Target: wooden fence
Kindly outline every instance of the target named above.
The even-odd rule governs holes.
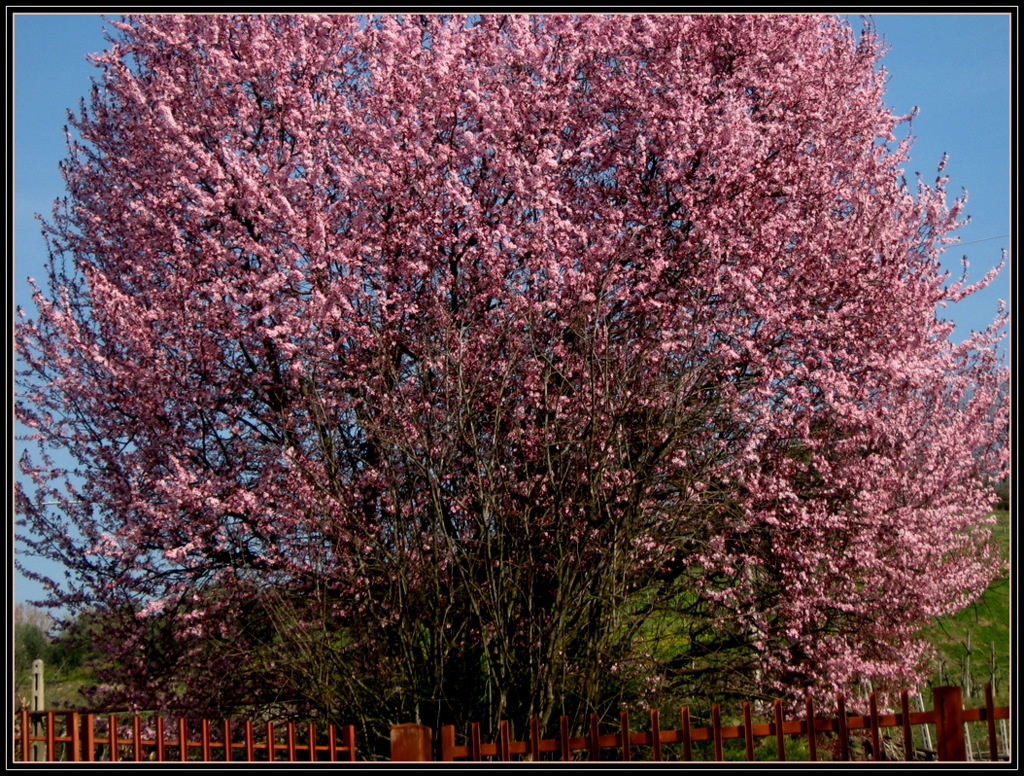
[[[206,719],[190,724],[183,718],[168,726],[163,717],[124,716],[70,711],[29,712],[23,709],[15,720],[15,759],[22,761],[186,761],[190,760],[247,762],[262,761],[355,761],[355,726],[329,726],[321,731],[312,723],[303,724],[222,720],[215,722]]]
[[[726,760],[726,741],[743,741],[743,758],[753,761],[757,739],[774,739],[776,759],[786,760],[786,738],[805,740],[808,759],[819,760],[819,749],[829,745],[839,760],[855,759],[851,739],[860,739],[860,748],[871,760],[913,759],[968,760],[964,723],[987,726],[987,759],[1000,760],[996,721],[1010,719],[1010,707],[994,707],[991,685],[985,685],[985,707],[964,710],[960,687],[935,688],[933,710],[911,712],[908,693],[902,693],[899,713],[879,714],[874,694],[870,694],[868,715],[848,715],[843,696],[839,697],[834,716],[818,716],[813,700],[808,698],[801,718],[785,720],[781,703],[776,700],[770,722],[754,723],[751,704],[743,704],[741,725],[722,724],[720,705],[712,706],[711,726],[694,727],[688,707],[680,709],[679,729],[663,729],[660,712],[651,709],[649,731],[633,732],[627,712],[621,712],[618,732],[601,734],[597,716],[592,714],[585,735],[572,736],[566,716],[560,719],[558,733],[551,739],[541,738],[537,720],[531,720],[527,739],[512,740],[509,722],[501,722],[497,742],[482,742],[478,723],[471,726],[466,743],[457,745],[454,726],[442,726],[439,744],[441,760],[641,760],[694,760],[697,748],[706,750],[704,759]],[[14,759],[22,761],[250,761],[356,761],[355,731],[352,725],[319,729],[313,724],[204,720],[189,724],[184,718],[169,726],[162,717],[66,711],[33,712],[23,711],[14,717]],[[411,724],[395,726],[391,731],[391,760],[396,761],[429,761],[436,755],[431,728]],[[924,750],[914,743],[914,726],[934,729],[935,750]],[[899,735],[882,737],[882,730]]]
[[[482,743],[478,724],[472,724],[466,744],[456,745],[454,726],[442,726],[440,740],[442,761],[495,759],[500,760],[527,759],[531,760],[614,759],[628,761],[642,757],[657,761],[668,759],[693,761],[695,743],[709,742],[714,761],[725,760],[725,740],[743,740],[745,760],[755,760],[755,739],[774,738],[776,759],[786,760],[785,738],[805,738],[809,760],[817,760],[821,734],[834,734],[833,744],[840,760],[852,760],[851,733],[865,737],[863,748],[869,759],[935,759],[947,761],[967,761],[965,722],[986,722],[988,737],[988,760],[1000,760],[995,721],[1009,718],[1009,707],[994,707],[991,686],[987,685],[985,708],[963,709],[960,687],[937,688],[933,691],[934,707],[931,711],[910,712],[908,692],[902,693],[900,713],[878,714],[874,692],[869,697],[869,715],[847,715],[844,698],[839,695],[835,717],[817,717],[813,700],[808,697],[802,719],[785,720],[780,701],[774,702],[772,722],[754,723],[750,703],[744,703],[742,725],[722,725],[720,705],[713,705],[711,727],[693,727],[688,708],[680,709],[680,729],[662,730],[660,712],[651,709],[649,732],[631,732],[628,714],[622,711],[618,732],[600,734],[596,715],[591,715],[588,736],[571,737],[567,717],[562,717],[556,738],[541,739],[536,719],[530,721],[527,740],[511,740],[508,721],[500,722],[498,742]],[[936,750],[924,751],[914,744],[912,726],[934,725]],[[884,746],[881,730],[895,727],[901,734],[895,752]],[[414,755],[430,748],[411,743],[409,752],[393,753],[392,759],[424,759]],[[413,730],[405,731],[406,740],[413,741]]]

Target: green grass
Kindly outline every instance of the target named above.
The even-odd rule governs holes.
[[[938,657],[932,679],[934,685],[959,685],[970,645],[969,666],[973,696],[982,697],[984,684],[992,681],[997,704],[1002,705],[1009,701],[1010,631],[1010,581],[1007,573],[992,582],[983,595],[974,603],[956,614],[943,618],[921,633],[936,649]],[[1004,559],[1009,559],[1010,525],[1010,513],[1006,511],[995,512],[997,521],[993,529],[993,539],[1003,554]]]

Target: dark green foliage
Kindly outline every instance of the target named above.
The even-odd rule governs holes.
[[[14,654],[15,672],[19,674],[25,671],[31,670],[32,662],[39,659],[49,663],[51,647],[48,637],[41,627],[33,623],[15,623],[15,645]]]

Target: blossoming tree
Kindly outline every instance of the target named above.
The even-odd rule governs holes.
[[[958,345],[936,309],[975,290],[943,274],[937,260],[959,220],[963,199],[947,204],[943,178],[909,187],[901,172],[910,146],[884,102],[879,42],[835,19],[803,16],[380,17],[143,16],[119,22],[91,97],[71,119],[66,196],[44,223],[52,257],[32,315],[18,321],[19,420],[34,430],[40,452],[24,458],[17,496],[25,552],[62,561],[69,580],[49,583],[52,603],[102,612],[107,651],[117,660],[104,699],[150,707],[280,701],[331,717],[439,722],[584,712],[676,693],[826,695],[865,678],[880,688],[918,679],[925,652],[912,635],[923,624],[976,598],[998,568],[984,528],[993,479],[1005,473],[1007,413],[996,347],[1006,316]],[[67,472],[50,456],[56,448],[75,461]]]

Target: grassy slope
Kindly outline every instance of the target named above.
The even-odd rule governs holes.
[[[977,602],[956,614],[942,619],[933,627],[925,630],[922,635],[934,645],[939,655],[933,680],[934,685],[946,684],[957,685],[961,683],[962,668],[967,655],[968,635],[970,638],[970,670],[972,677],[972,688],[981,694],[985,683],[992,681],[992,645],[995,649],[994,684],[997,704],[1006,704],[1009,699],[1010,633],[1010,582],[1008,574],[993,582]],[[997,521],[992,537],[1008,560],[1010,551],[1010,513],[1006,511],[996,512]]]

